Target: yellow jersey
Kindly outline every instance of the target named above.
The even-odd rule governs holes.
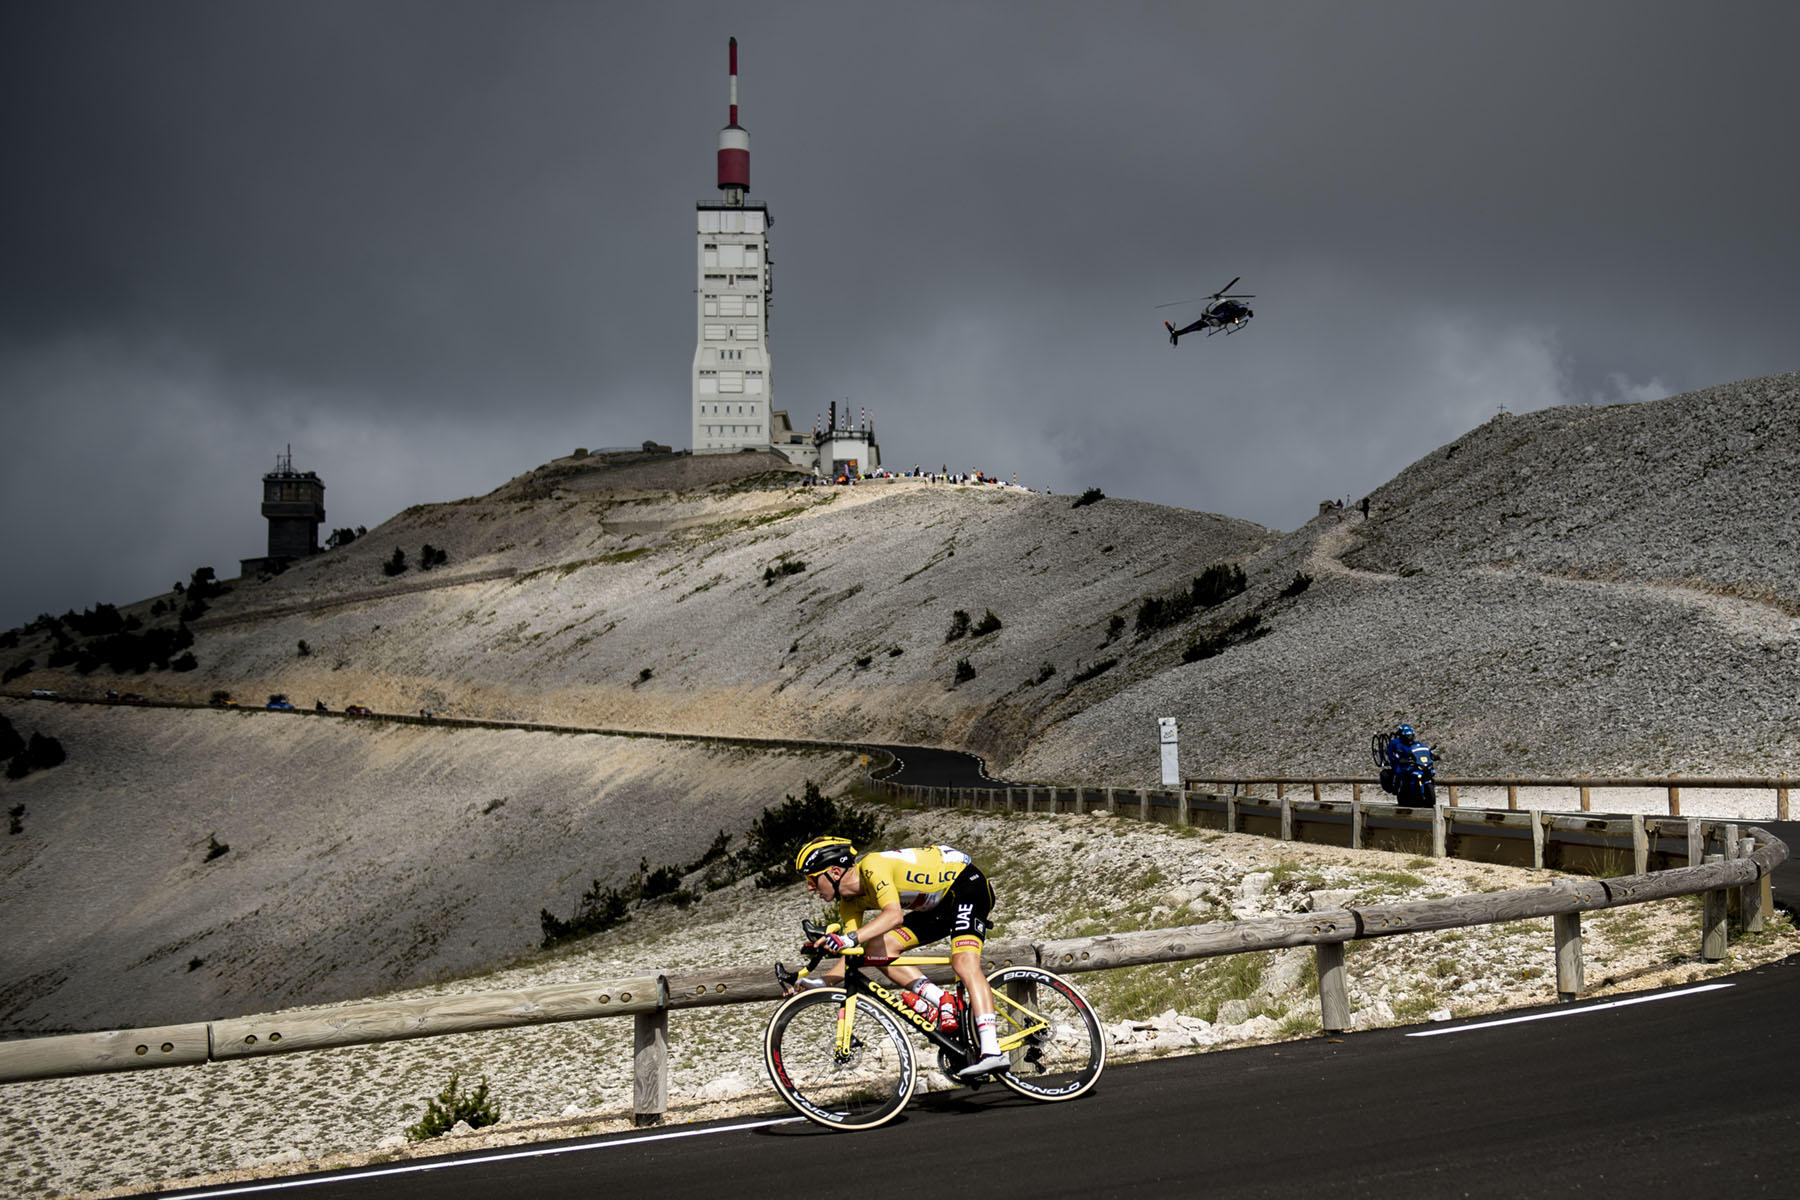
[[[878,911],[897,901],[904,911],[925,911],[935,906],[956,879],[972,862],[969,856],[949,846],[931,846],[865,853],[856,860],[855,868],[861,877],[862,889],[859,895],[837,900],[838,918],[848,930],[861,925],[865,911]]]

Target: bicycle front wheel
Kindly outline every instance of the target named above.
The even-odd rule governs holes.
[[[799,992],[775,1011],[765,1032],[765,1065],[778,1092],[801,1116],[830,1128],[849,1131],[875,1128],[893,1118],[909,1101],[917,1081],[914,1053],[904,1030],[878,1003],[866,997],[851,998],[842,987]]]
[[[1092,1087],[1105,1067],[1106,1039],[1092,1006],[1075,986],[1049,971],[1028,967],[1006,967],[987,976],[995,998],[999,1047],[1011,1059],[1011,1068],[993,1077],[1014,1091],[1040,1101],[1062,1101],[1081,1095]]]

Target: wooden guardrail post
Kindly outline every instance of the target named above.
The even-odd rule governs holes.
[[[1315,780],[1311,784],[1312,801],[1316,804],[1321,802],[1320,784]]]
[[[1352,803],[1361,802],[1362,786],[1360,782],[1353,782],[1352,787]]]
[[[1532,842],[1533,868],[1542,870],[1545,865],[1545,837],[1544,818],[1546,814],[1541,810],[1528,810],[1532,817],[1530,825]]]
[[[1191,825],[1191,816],[1189,792],[1184,786],[1177,790],[1177,816],[1179,825],[1185,827]]]
[[[1431,856],[1437,858],[1447,857],[1448,826],[1446,813],[1442,807],[1434,805],[1431,810],[1430,836],[1431,840]]]
[[[1238,831],[1238,820],[1239,814],[1237,797],[1235,791],[1225,796],[1226,804],[1226,832],[1234,833]]]
[[[1789,821],[1789,788],[1779,786],[1776,790],[1776,805],[1777,809],[1776,820],[1781,821]]]
[[[1365,811],[1363,802],[1359,799],[1352,799],[1350,812],[1351,830],[1351,845],[1354,850],[1363,848],[1365,833]]]
[[[1674,816],[1681,816],[1680,803],[1680,790],[1678,786],[1670,784],[1667,788],[1669,815]]]
[[[1277,780],[1275,784],[1277,801],[1285,798],[1285,782],[1281,780]]]
[[[1648,838],[1645,821],[1643,814],[1633,814],[1630,818],[1634,874],[1645,874],[1648,870]]]
[[[668,1009],[659,1008],[653,1011],[637,1013],[634,1018],[633,1101],[633,1121],[638,1127],[660,1123],[667,1108],[669,1073],[667,1037],[668,1031]]]
[[[1452,784],[1448,786],[1449,807],[1459,807],[1459,790],[1457,785]]]
[[[1715,888],[1704,893],[1701,957],[1705,962],[1717,962],[1724,959],[1728,946],[1727,911],[1726,888]],[[1724,862],[1724,856],[1720,854],[1707,854],[1704,860],[1707,864]]]
[[[1086,790],[1082,785],[1075,788],[1074,807],[1075,814],[1081,814],[1086,812],[1086,802],[1085,798]]]
[[[1516,811],[1518,807],[1518,785],[1515,783],[1507,783],[1508,810]]]
[[[1116,814],[1117,809],[1115,788],[1110,786],[1104,789],[1106,813],[1110,814]]]
[[[1281,798],[1279,802],[1280,824],[1280,840],[1292,842],[1294,831],[1292,801],[1286,798]]]
[[[1704,839],[1703,829],[1698,819],[1686,818],[1686,829],[1687,860],[1689,865],[1698,865],[1703,861]]]
[[[1747,883],[1741,887],[1739,907],[1742,928],[1748,932],[1763,932],[1765,919],[1761,901],[1761,894],[1769,876],[1763,871],[1755,881]],[[1744,858],[1751,857],[1755,851],[1754,839],[1746,837],[1739,840],[1737,857]]]
[[[1351,1016],[1347,989],[1347,974],[1345,964],[1345,943],[1339,942],[1318,943],[1315,948],[1321,1010],[1321,1024],[1325,1033],[1340,1033],[1350,1028]]]
[[[1139,819],[1147,823],[1151,818],[1150,803],[1150,794],[1148,789],[1136,789],[1139,800]]]
[[[1553,919],[1558,1000],[1567,1002],[1575,1000],[1583,989],[1584,975],[1581,917],[1579,912],[1556,914]]]
[[[1586,785],[1582,785],[1579,789],[1579,801],[1580,811],[1586,812],[1591,811],[1591,788]]]

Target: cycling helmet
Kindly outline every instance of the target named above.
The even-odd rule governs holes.
[[[808,877],[835,866],[848,866],[855,861],[856,855],[853,844],[847,838],[828,836],[811,839],[799,850],[794,861],[796,870]]]

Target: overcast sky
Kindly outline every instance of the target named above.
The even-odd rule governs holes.
[[[0,622],[148,596],[208,564],[225,576],[267,544],[258,484],[284,447],[326,482],[327,527],[378,524],[407,505],[476,495],[574,448],[688,442],[696,200],[716,201],[714,151],[727,106],[726,37],[740,40],[740,120],[752,135],[752,199],[771,206],[773,399],[803,429],[833,400],[873,409],[887,465],[981,469],[1061,492],[1087,488],[1295,528],[1330,494],[1359,496],[1500,410],[1645,399],[1798,367],[1800,6],[1792,3],[826,3],[686,4],[10,0],[0,11],[0,496],[6,512]],[[1157,304],[1206,295],[1237,275],[1258,316],[1244,333],[1167,345]]]

